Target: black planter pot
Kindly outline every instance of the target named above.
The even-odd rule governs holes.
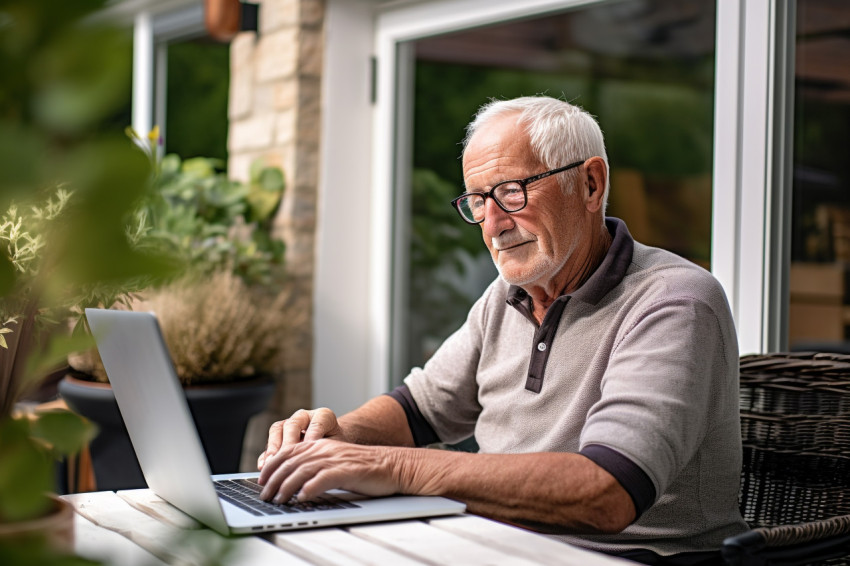
[[[250,418],[267,408],[275,384],[267,379],[233,384],[188,387],[184,389],[191,412],[213,473],[228,473],[238,471],[245,431]],[[103,490],[147,488],[110,385],[80,379],[69,375],[59,381],[58,390],[70,409],[96,423],[100,431],[90,445],[90,449],[97,488]]]

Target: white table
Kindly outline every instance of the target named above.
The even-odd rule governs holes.
[[[541,565],[613,566],[633,563],[569,546],[541,535],[469,514],[423,520],[412,520],[228,538],[204,527],[148,490],[84,493],[62,496],[77,509],[75,549],[78,555],[113,565],[131,566],[175,564],[207,564],[214,559],[228,565],[317,565],[321,566],[430,565]]]

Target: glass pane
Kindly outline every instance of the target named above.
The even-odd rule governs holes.
[[[850,3],[833,0],[797,0],[797,19],[794,130],[793,204],[789,323],[789,343],[793,350],[833,350],[849,352],[847,324],[849,319],[847,277],[850,254],[850,164],[846,156],[850,141],[850,65]]]
[[[181,158],[206,157],[221,159],[223,168],[227,165],[228,104],[230,67],[229,59],[230,45],[225,43],[217,43],[207,38],[168,44],[166,123],[166,152],[178,154]]]
[[[421,40],[415,43],[414,159],[409,281],[410,323],[405,334],[409,361],[400,368],[423,364],[442,340],[462,323],[470,306],[497,274],[477,227],[465,225],[448,204],[463,186],[459,143],[476,109],[491,97],[504,98],[543,93],[575,102],[597,116],[606,136],[612,177],[608,214],[625,220],[636,240],[669,249],[708,268],[710,254],[715,22],[715,2],[682,2],[678,0],[638,0],[606,3],[537,18],[499,24]]]

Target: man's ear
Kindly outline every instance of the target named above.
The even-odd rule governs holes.
[[[605,189],[607,181],[607,170],[604,160],[598,155],[587,160],[584,165],[587,177],[587,197],[586,206],[589,212],[595,212],[601,208],[603,204]]]

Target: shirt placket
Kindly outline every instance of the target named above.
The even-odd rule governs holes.
[[[567,302],[572,298],[568,295],[558,298],[549,308],[542,322],[535,332],[531,353],[525,389],[537,393],[541,392],[546,367],[561,317]]]

